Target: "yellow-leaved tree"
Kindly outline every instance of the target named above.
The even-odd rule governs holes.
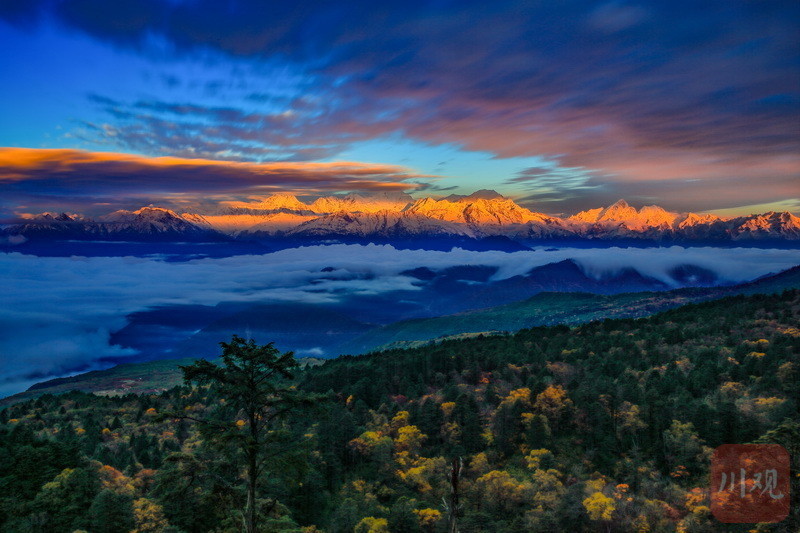
[[[612,519],[612,515],[615,509],[614,500],[600,492],[594,492],[582,502],[591,520],[608,522]]]

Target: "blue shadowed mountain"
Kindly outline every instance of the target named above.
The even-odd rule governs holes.
[[[233,334],[272,339],[282,349],[313,356],[332,357],[344,351],[360,351],[386,343],[368,340],[358,343],[355,339],[421,340],[418,333],[411,334],[408,339],[384,333],[401,324],[420,324],[426,321],[450,320],[457,324],[440,329],[447,334],[455,334],[462,327],[460,319],[451,319],[446,316],[474,313],[509,305],[509,310],[500,312],[501,318],[486,322],[494,330],[520,329],[527,311],[510,318],[520,301],[528,299],[535,304],[536,316],[544,316],[551,310],[551,318],[571,322],[598,318],[619,312],[644,313],[696,298],[709,298],[726,288],[690,289],[701,292],[685,294],[673,291],[663,281],[643,275],[631,267],[598,277],[589,276],[573,259],[532,268],[525,274],[498,280],[493,279],[499,268],[485,265],[462,265],[436,270],[420,266],[400,273],[413,279],[417,289],[373,294],[350,294],[330,303],[221,304],[213,307],[197,306],[165,307],[128,316],[130,323],[111,337],[114,343],[139,350],[140,358],[186,357],[216,353],[218,341]],[[675,278],[688,278],[688,286],[698,285],[701,273],[709,283],[717,279],[703,269],[684,265],[673,270]],[[331,267],[321,269],[319,283],[327,276],[341,281],[345,274]],[[437,328],[425,326],[424,338],[438,338]],[[470,318],[466,331],[474,331],[474,320]]]

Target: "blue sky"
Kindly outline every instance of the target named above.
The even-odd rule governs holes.
[[[500,2],[309,2],[296,6],[244,0],[136,0],[119,4],[96,0],[13,0],[0,5],[0,146],[33,149],[72,149],[133,155],[271,164],[348,162],[375,165],[375,175],[418,196],[493,188],[540,212],[566,213],[610,203],[622,196],[637,205],[656,203],[675,210],[713,211],[732,214],[779,208],[797,212],[800,201],[800,8],[796,2]],[[4,198],[0,210],[4,215],[65,205],[90,211],[110,202],[120,206],[158,200],[163,191],[144,178],[140,190],[116,190],[105,165],[79,189],[66,171],[41,178],[55,163],[22,173],[19,152],[7,151],[0,156],[0,184]],[[301,178],[226,187],[223,178],[215,194],[236,199],[278,186],[308,195],[375,190],[372,177],[362,186],[347,172],[319,187],[311,165]],[[189,197],[208,191],[188,178],[168,192]],[[404,167],[387,178],[386,165]]]

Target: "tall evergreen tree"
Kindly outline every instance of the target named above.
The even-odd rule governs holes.
[[[206,439],[227,443],[234,443],[243,455],[245,464],[247,497],[244,513],[245,530],[249,533],[255,533],[257,529],[257,493],[259,481],[270,460],[287,451],[290,444],[282,440],[274,430],[278,422],[297,409],[314,404],[323,397],[317,395],[299,392],[289,381],[293,377],[292,370],[299,365],[292,352],[280,353],[272,343],[261,345],[234,335],[230,343],[220,343],[223,349],[221,367],[204,359],[196,361],[191,365],[181,367],[186,384],[210,385],[211,389],[231,408],[228,412],[234,414],[234,419],[201,419],[197,421]]]

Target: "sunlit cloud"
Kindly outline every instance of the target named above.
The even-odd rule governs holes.
[[[57,204],[53,207],[117,205],[121,202],[163,201],[197,201],[209,195],[221,197],[236,197],[280,191],[298,191],[307,194],[349,191],[370,192],[416,190],[422,177],[404,167],[356,162],[288,162],[254,163],[168,157],[147,157],[120,153],[49,149],[0,148],[0,187],[6,207],[22,204],[29,206]]]

